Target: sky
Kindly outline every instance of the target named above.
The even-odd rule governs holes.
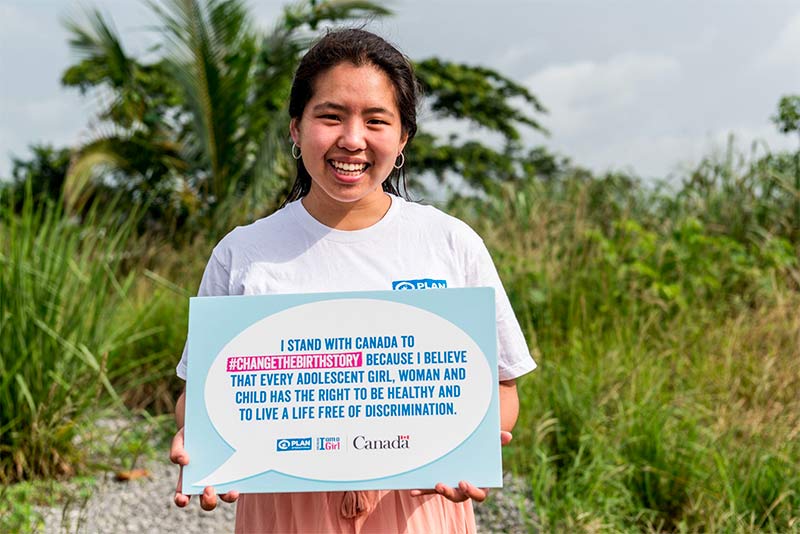
[[[435,56],[448,60],[491,67],[526,86],[549,111],[538,119],[551,132],[548,136],[526,129],[523,140],[531,146],[541,145],[597,172],[628,171],[646,178],[680,179],[704,156],[722,152],[732,134],[741,153],[796,148],[799,139],[779,134],[770,119],[782,94],[800,94],[800,4],[795,0],[648,0],[396,0],[384,3],[396,13],[369,25],[415,60]],[[69,49],[62,19],[80,13],[81,6],[97,6],[111,17],[129,51],[141,55],[153,41],[151,13],[142,0],[0,0],[0,177],[10,175],[11,156],[27,157],[30,143],[72,146],[91,138],[91,123],[98,102],[59,85],[61,74],[76,58]],[[271,27],[284,2],[252,0],[248,3],[262,28]],[[421,126],[437,133],[448,133],[455,125],[421,116]]]

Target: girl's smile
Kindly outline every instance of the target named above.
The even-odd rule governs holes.
[[[370,163],[363,161],[356,161],[345,159],[336,160],[331,159],[327,161],[333,168],[340,180],[347,181],[357,181],[370,165]]]

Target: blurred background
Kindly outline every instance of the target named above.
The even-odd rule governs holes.
[[[388,3],[306,0],[291,4],[221,0],[97,1],[0,1],[0,483],[0,530],[35,531],[42,523],[34,504],[72,497],[61,481],[91,480],[103,471],[129,471],[148,457],[162,457],[173,426],[169,414],[182,384],[173,374],[186,334],[187,305],[214,244],[233,227],[269,214],[281,205],[293,178],[286,104],[293,69],[310,42],[329,26],[365,26],[392,41],[413,60],[425,89],[418,135],[406,155],[410,194],[467,221],[486,239],[540,369],[520,381],[522,413],[504,463],[532,501],[520,500],[518,515],[529,530],[582,532],[788,532],[800,530],[800,294],[800,60],[800,9],[795,2],[642,2],[399,1]]]

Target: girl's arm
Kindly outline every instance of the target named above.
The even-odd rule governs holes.
[[[517,391],[516,381],[513,379],[505,381],[499,381],[500,424],[501,430],[511,433],[517,421],[519,410],[519,401]]]

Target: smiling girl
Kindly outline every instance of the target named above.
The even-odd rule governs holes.
[[[491,259],[480,237],[462,222],[430,207],[409,202],[398,195],[405,149],[416,133],[416,109],[419,98],[418,84],[409,60],[378,36],[362,30],[341,30],[328,33],[303,58],[294,77],[289,106],[292,153],[297,161],[297,177],[284,208],[248,226],[235,229],[214,248],[197,295],[204,296],[398,289],[435,283],[436,287],[494,286],[496,297],[502,443],[509,443],[519,408],[515,378],[536,368]],[[407,491],[367,491],[255,494],[226,493],[218,496],[209,486],[200,497],[202,509],[215,509],[218,497],[227,502],[237,501],[236,533],[298,532],[475,532],[475,524],[471,500],[484,501],[488,492],[462,480],[456,488],[440,484],[431,489]],[[175,407],[178,430],[171,449],[171,460],[182,466],[190,461],[183,447],[184,398],[182,394]],[[180,477],[174,502],[183,508],[190,498],[182,493]],[[176,371],[185,380],[187,356],[186,349]]]

